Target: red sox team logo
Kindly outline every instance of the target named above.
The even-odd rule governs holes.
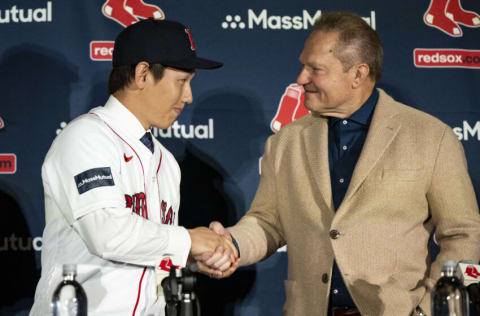
[[[480,273],[476,268],[474,265],[470,265],[466,267],[465,274],[475,279],[479,279],[480,275]]]
[[[126,27],[139,21],[138,17],[139,18],[153,18],[159,20],[166,18],[164,12],[158,7],[154,5],[144,3],[142,0],[107,0],[102,7],[102,12],[106,17],[111,19]]]
[[[173,266],[176,270],[177,268],[178,270],[179,266],[175,266],[172,261],[171,258],[165,258],[160,262],[159,267],[160,269],[164,271],[169,272],[171,267]]]
[[[139,18],[147,19],[148,18],[153,18],[157,20],[161,20],[165,19],[165,14],[160,8],[154,5],[145,3],[141,0],[107,0],[102,7],[102,11],[103,15],[117,22],[122,26],[126,27],[139,21]],[[114,45],[114,41],[94,41],[96,40],[90,42],[90,59],[96,61],[108,61],[112,60]],[[185,29],[185,32],[188,37],[192,50],[195,50],[195,47],[192,35],[189,29]]]
[[[276,114],[272,120],[270,126],[271,130],[275,133],[279,131],[283,127],[292,122],[308,114],[309,110],[304,106],[304,101],[305,95],[303,86],[299,85],[295,83],[291,83],[285,90],[285,91],[281,97]],[[260,157],[258,167],[259,165],[259,174],[261,174],[261,162],[263,157]]]
[[[283,127],[288,124],[304,116],[310,112],[304,105],[304,91],[303,86],[294,83],[289,85],[282,96],[278,106],[277,112],[270,125],[272,131],[276,133]]]
[[[122,26],[126,27],[137,22],[141,19],[153,18],[157,20],[161,20],[165,19],[165,14],[160,8],[154,5],[144,3],[142,0],[107,0],[102,7],[102,12],[104,16],[117,22]],[[112,60],[114,45],[114,41],[98,41],[94,40],[90,42],[90,59],[96,61],[108,61]]]
[[[431,0],[429,7],[424,15],[424,22],[428,25],[436,28],[453,37],[461,37],[463,33],[459,25],[463,25],[469,27],[480,27],[480,17],[477,13],[463,9],[459,0]]]

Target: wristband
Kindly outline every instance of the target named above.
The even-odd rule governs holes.
[[[238,257],[239,259],[240,257],[240,250],[237,242],[235,238],[230,234],[232,241],[232,242],[236,248],[237,249]]]

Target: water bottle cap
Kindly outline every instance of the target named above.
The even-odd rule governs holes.
[[[442,262],[442,270],[445,270],[447,268],[451,268],[455,269],[456,265],[456,261],[454,260],[446,260]]]
[[[76,274],[76,264],[63,264],[63,274],[72,274],[70,273]]]

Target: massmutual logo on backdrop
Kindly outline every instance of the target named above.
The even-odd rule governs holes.
[[[162,130],[155,127],[152,128],[152,132],[155,137],[166,138],[171,138],[194,139],[214,139],[214,119],[209,117],[207,124],[190,124],[188,125],[184,124],[180,124],[176,121],[167,129]]]
[[[480,121],[476,121],[475,123],[471,125],[468,121],[463,121],[462,123],[462,127],[454,127],[453,130],[456,135],[460,141],[470,141],[468,140],[473,139],[479,141],[480,141]]]
[[[471,28],[480,28],[480,15],[475,12],[464,9],[459,0],[431,0],[430,4],[423,18],[425,24],[439,30],[445,34],[452,37],[463,37],[463,32],[461,26]],[[480,69],[480,50],[452,48],[416,48],[413,53],[414,61],[414,65],[419,68],[467,68]]]
[[[152,126],[152,133],[155,137],[160,138],[168,138],[191,139],[214,139],[214,118],[209,118],[205,124],[180,124],[177,120],[167,129],[162,130]],[[59,127],[56,131],[56,135],[59,135],[67,125],[66,121],[62,121],[59,125]],[[0,167],[2,163],[1,160],[2,154],[0,154]],[[2,169],[0,168],[0,173],[2,173]]]
[[[266,8],[256,12],[252,9],[248,9],[246,15],[234,14],[227,14],[221,25],[223,29],[252,29],[259,28],[273,30],[308,30],[321,15],[321,9],[313,13],[305,9],[304,9],[297,15],[277,15],[270,12]],[[374,30],[376,27],[376,22],[375,11],[371,11],[369,17],[362,17]],[[246,16],[246,19],[242,18]]]
[[[43,244],[43,240],[41,236],[38,236],[34,238],[30,237],[21,236],[17,236],[13,232],[10,236],[2,238],[3,240],[0,239],[0,252],[8,252],[27,251],[31,251],[32,249],[38,252],[41,251]]]
[[[46,22],[52,22],[52,1],[47,1],[42,7],[32,8],[27,8],[15,5],[9,8],[3,8],[3,1],[2,3],[2,7],[0,7],[0,24],[9,23],[23,23]]]
[[[155,5],[146,3],[141,0],[108,0],[101,6],[101,11],[104,16],[109,19],[116,22],[122,26],[126,27],[143,19],[152,18],[159,20],[165,19],[165,15],[162,9]],[[94,40],[90,42],[89,53],[90,59],[96,61],[110,61],[113,55],[114,41],[104,41]]]

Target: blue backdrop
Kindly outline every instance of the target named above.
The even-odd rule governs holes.
[[[413,0],[393,1],[371,0],[224,1],[162,0],[91,0],[85,1],[61,0],[1,0],[0,8],[0,206],[4,219],[0,221],[0,272],[1,278],[0,315],[24,315],[29,310],[40,271],[41,236],[45,221],[40,169],[45,155],[54,138],[69,121],[93,107],[103,105],[107,98],[107,86],[113,39],[128,23],[150,16],[181,21],[191,29],[198,55],[223,61],[226,66],[216,71],[198,71],[193,83],[194,100],[169,130],[154,131],[156,136],[177,158],[182,170],[180,223],[188,227],[207,225],[212,220],[219,220],[226,225],[234,224],[247,210],[255,193],[259,178],[259,162],[266,139],[283,126],[306,113],[299,90],[294,84],[300,68],[298,57],[315,18],[326,10],[347,10],[357,12],[378,31],[385,48],[384,75],[378,85],[398,100],[436,116],[452,127],[464,146],[475,191],[479,193],[480,167],[477,163],[480,155],[480,2],[473,0]],[[204,315],[281,315],[284,298],[283,281],[286,277],[286,253],[284,248],[266,261],[240,270],[229,279],[218,281],[200,277],[198,290]]]

